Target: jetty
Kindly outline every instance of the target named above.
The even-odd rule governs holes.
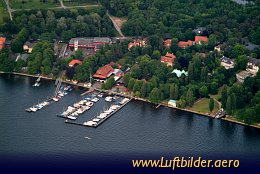
[[[115,107],[117,108],[111,112],[110,113],[105,115],[102,118],[98,117],[102,115],[100,114],[99,116],[95,117],[92,119],[88,121],[83,123],[79,123],[67,120],[65,120],[65,123],[77,125],[88,127],[91,127],[96,128],[106,121],[109,118],[120,110],[132,100],[132,98],[128,99],[130,98],[124,98],[123,100],[122,98],[121,105],[111,105],[110,108],[114,106],[118,106],[119,107]],[[92,120],[100,120],[96,122],[95,122]]]

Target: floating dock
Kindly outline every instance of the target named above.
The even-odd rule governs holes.
[[[120,107],[108,115],[104,118],[100,120],[97,124],[93,125],[87,125],[83,123],[79,123],[67,120],[65,120],[65,123],[77,125],[88,127],[91,127],[96,128],[104,122],[113,115],[121,109],[126,105],[133,99],[131,97],[130,99],[128,98],[129,100],[121,105]]]

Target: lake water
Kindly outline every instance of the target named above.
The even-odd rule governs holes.
[[[39,155],[52,154],[98,154],[103,155],[117,153],[125,154],[162,153],[171,153],[175,152],[188,153],[203,153],[208,154],[212,153],[259,154],[260,140],[260,132],[258,129],[247,127],[221,120],[214,119],[190,113],[162,107],[156,110],[153,105],[137,101],[132,101],[97,128],[92,128],[67,124],[63,120],[55,115],[59,113],[69,105],[82,98],[80,95],[84,90],[76,89],[68,95],[62,98],[60,102],[54,103],[35,113],[27,113],[25,109],[53,94],[55,89],[54,82],[50,81],[42,80],[40,87],[31,87],[35,80],[34,78],[23,77],[10,75],[0,75],[0,139],[0,154],[35,154]],[[102,99],[97,104],[78,119],[77,122],[84,122],[95,116],[105,106],[109,104]],[[87,136],[92,139],[83,138]]]

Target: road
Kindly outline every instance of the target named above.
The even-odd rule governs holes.
[[[60,0],[61,8],[65,8],[63,9],[67,8],[65,7],[62,0]]]
[[[120,28],[117,24],[113,19],[109,13],[108,12],[107,10],[107,14],[112,22],[115,28],[118,32],[121,37],[125,38],[125,37]]]
[[[4,0],[7,7],[7,8],[11,21],[13,20],[12,15],[12,11],[14,11],[10,8],[9,4],[9,0]]]

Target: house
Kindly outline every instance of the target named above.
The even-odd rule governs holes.
[[[68,47],[75,50],[76,52],[78,49],[79,48],[92,49],[96,51],[98,51],[102,46],[107,45],[112,43],[112,40],[110,38],[106,37],[95,37],[93,38],[72,38],[69,42]]]
[[[178,44],[178,48],[179,47],[184,49],[190,46],[194,45],[194,42],[190,40],[186,41],[188,42],[184,41],[180,41]]]
[[[223,45],[218,45],[214,47],[214,51],[221,52],[221,46]]]
[[[174,73],[178,76],[176,77],[181,77],[182,73],[183,74],[186,76],[188,76],[188,72],[187,72],[183,70],[181,71],[177,69],[175,69],[171,72]]]
[[[201,45],[203,43],[208,43],[208,37],[206,36],[195,36],[195,41],[193,41],[197,44]]]
[[[243,83],[244,81],[247,77],[251,77],[252,75],[250,72],[246,71],[242,71],[236,74],[236,79],[237,77],[238,82]]]
[[[26,41],[23,46],[23,50],[29,52],[27,53],[31,53],[33,49],[33,43],[32,43],[28,41]]]
[[[168,39],[164,40],[164,45],[166,48],[170,48],[171,46],[172,40],[171,39]]]
[[[3,49],[5,45],[6,39],[5,37],[0,37],[0,50],[2,50]]]
[[[105,82],[107,78],[108,78],[113,74],[114,70],[114,68],[109,64],[108,64],[104,66],[96,71],[96,73],[92,76],[96,79],[95,80],[103,82]]]
[[[259,70],[260,63],[260,59],[253,58],[249,58],[248,61],[246,70],[252,74],[254,75],[252,76],[255,76]]]
[[[161,62],[166,64],[168,66],[173,66],[174,60],[175,62],[176,56],[175,55],[167,52],[166,55],[161,57]]]
[[[177,105],[176,104],[176,100],[169,100],[168,102],[168,106],[171,107],[176,107]]]
[[[186,41],[181,41],[178,43],[178,47],[179,47],[184,49],[190,46],[197,44],[201,45],[203,43],[208,43],[208,37],[206,36],[195,36],[195,40],[194,41],[190,40]]]
[[[234,68],[235,63],[234,62],[233,60],[227,57],[223,56],[220,58],[221,64],[221,65],[225,67],[225,69],[230,69]]]
[[[134,47],[138,47],[136,46],[140,47],[144,47],[147,46],[147,42],[146,39],[138,39],[134,40],[134,41],[129,43],[128,46],[128,48],[129,52],[131,48]]]
[[[69,67],[74,67],[78,65],[82,65],[82,61],[75,59],[70,62],[69,63]]]

